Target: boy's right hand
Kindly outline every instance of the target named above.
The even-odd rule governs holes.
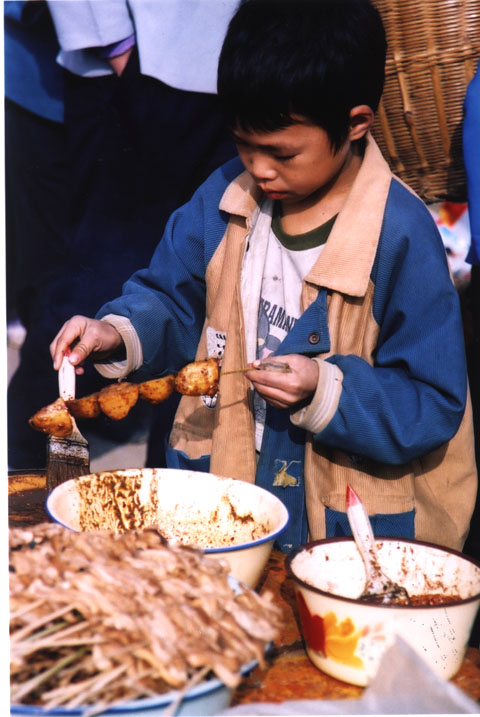
[[[59,371],[64,355],[71,349],[69,357],[70,363],[76,366],[76,372],[80,374],[84,372],[81,365],[89,355],[96,359],[104,359],[123,345],[123,340],[116,328],[106,322],[77,315],[66,322],[50,345],[50,352],[52,356],[54,369]]]

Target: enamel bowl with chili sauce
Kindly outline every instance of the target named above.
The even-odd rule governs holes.
[[[47,512],[54,521],[76,532],[106,530],[116,533],[155,526],[167,540],[197,547],[210,556],[228,561],[233,577],[251,587],[256,587],[269,558],[274,542],[288,524],[289,516],[286,507],[276,496],[261,487],[239,480],[225,478],[208,473],[176,469],[145,468],[98,472],[69,480],[56,487],[49,495],[46,504]]]
[[[399,634],[422,657],[436,674],[446,679],[452,677],[460,668],[480,602],[480,564],[456,551],[436,545],[418,541],[387,538],[376,538],[381,568],[395,582],[405,587],[411,598],[410,605],[381,604],[359,600],[365,585],[365,568],[354,541],[350,538],[335,538],[317,541],[301,546],[289,555],[286,562],[287,572],[294,582],[302,633],[308,655],[314,665],[327,674],[349,683],[362,686],[367,685],[375,675],[383,654]]]

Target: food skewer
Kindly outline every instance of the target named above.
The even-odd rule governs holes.
[[[139,398],[153,404],[158,404],[166,400],[175,391],[186,396],[214,396],[218,390],[220,377],[252,370],[262,370],[289,373],[291,369],[288,363],[271,359],[264,359],[257,365],[221,372],[219,360],[214,358],[189,363],[177,373],[137,384],[125,381],[114,383],[97,392],[81,398],[75,398],[75,370],[66,355],[59,372],[60,398],[52,404],[41,409],[28,420],[34,429],[55,437],[88,445],[76,426],[75,419],[95,418],[102,413],[114,420],[120,420],[126,417]],[[53,454],[57,453],[59,449],[55,448]]]

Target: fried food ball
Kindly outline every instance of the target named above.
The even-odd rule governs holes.
[[[214,396],[218,390],[219,370],[219,361],[215,358],[211,358],[207,360],[192,362],[180,370],[176,376],[175,381],[175,387],[178,392],[184,395],[195,396],[200,396],[205,395]]]
[[[139,385],[139,397],[152,404],[158,404],[164,401],[171,396],[175,389],[175,376],[172,374],[164,377],[140,383]]]
[[[69,436],[73,430],[73,421],[66,404],[62,398],[58,398],[55,402],[44,407],[37,412],[28,420],[31,427],[38,431],[61,438]]]
[[[101,410],[99,400],[99,393],[95,393],[84,397],[66,401],[66,404],[70,412],[75,418],[82,419],[94,418],[101,414]]]
[[[103,413],[114,420],[120,420],[127,416],[130,410],[136,403],[138,399],[139,391],[138,385],[130,383],[125,381],[120,383],[113,384],[102,389],[98,395],[98,402]]]

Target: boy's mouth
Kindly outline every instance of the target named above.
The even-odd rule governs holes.
[[[286,195],[286,192],[273,191],[263,189],[265,190],[263,190],[267,197],[268,197],[275,200],[279,200],[283,199]]]

